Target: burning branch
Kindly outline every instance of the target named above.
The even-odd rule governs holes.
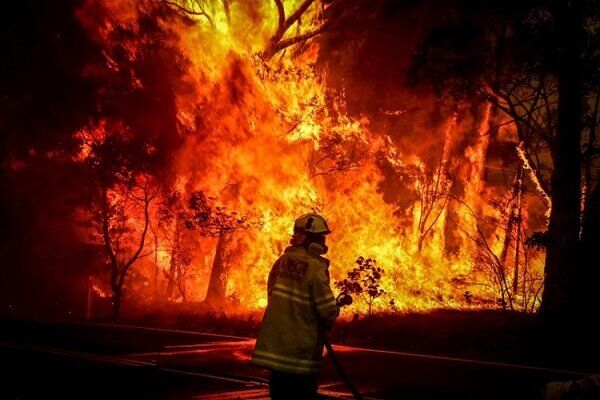
[[[549,150],[552,155],[555,151],[551,132],[555,131],[554,111],[557,105],[556,95],[557,89],[553,83],[544,79],[538,80],[534,77],[526,76],[509,80],[500,86],[484,82],[482,86],[481,93],[484,97],[511,118],[515,126],[519,143],[516,150],[530,172],[531,178],[536,185],[546,205],[550,208],[550,186],[543,174],[544,164],[539,155]]]
[[[263,58],[267,60],[271,58],[280,51],[296,44],[304,42],[324,32],[329,28],[328,23],[324,23],[319,27],[304,33],[300,33],[292,37],[284,39],[284,36],[290,27],[296,22],[300,23],[301,17],[315,1],[313,0],[306,0],[300,5],[296,11],[286,18],[285,10],[282,0],[274,0],[278,15],[278,25],[276,31],[269,41],[267,48],[262,53]]]
[[[320,147],[318,151],[318,158],[310,163],[311,170],[313,170],[310,176],[312,178],[319,176],[327,175],[338,172],[345,172],[360,167],[360,163],[356,154],[362,151],[353,146],[347,151],[343,148],[344,144],[349,144],[339,135],[333,135],[333,136],[325,138],[320,141]]]
[[[161,0],[166,4],[173,7],[178,10],[188,15],[199,16],[204,17],[210,25],[214,28],[215,26],[213,19],[206,11],[202,0],[184,0],[180,1],[170,0]],[[228,11],[228,2],[224,1],[224,6]]]
[[[470,213],[477,222],[475,226],[476,234],[472,234],[451,218],[450,221],[468,238],[476,245],[476,260],[480,263],[479,267],[489,274],[492,282],[497,289],[500,295],[499,303],[503,309],[513,309],[513,297],[508,283],[504,265],[500,259],[492,249],[480,225],[480,220],[472,208],[461,200],[454,197],[452,198],[465,206]]]
[[[447,196],[453,200],[462,205],[476,221],[474,235],[452,218],[448,218],[475,246],[475,259],[477,263],[477,268],[486,273],[489,278],[493,290],[499,294],[498,305],[505,309],[513,310],[519,306],[517,300],[521,299],[521,310],[535,312],[535,305],[539,300],[539,293],[543,285],[543,279],[535,275],[535,271],[530,268],[530,247],[527,243],[521,222],[521,213],[523,190],[523,169],[517,172],[511,196],[504,202],[497,205],[500,210],[510,209],[505,222],[505,235],[499,257],[495,252],[494,247],[489,241],[482,227],[482,220],[468,204],[454,196]],[[510,241],[514,241],[515,252],[512,278],[509,278],[507,257]],[[499,223],[494,219],[492,223],[494,227]]]

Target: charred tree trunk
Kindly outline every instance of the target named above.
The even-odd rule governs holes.
[[[111,270],[110,281],[110,285],[112,293],[112,314],[111,319],[114,321],[119,318],[122,295],[122,285],[119,285],[119,275],[120,265],[111,244],[110,231],[110,218],[108,198],[108,190],[105,184],[101,186],[100,208],[102,224],[102,237],[105,250],[108,256],[108,261]]]
[[[123,274],[119,273],[119,269],[114,269],[111,273],[111,279],[112,301],[112,313],[111,320],[116,321],[120,317],[120,313],[122,298],[122,292],[123,288],[124,278]]]
[[[168,281],[165,296],[165,300],[168,301],[170,300],[172,296],[175,283],[174,281],[176,272],[176,269],[174,257],[172,255],[170,262],[168,275],[167,273]]]
[[[580,292],[582,295],[581,301],[584,312],[597,313],[600,308],[600,299],[597,294],[597,286],[600,281],[600,252],[598,248],[598,243],[600,243],[600,184],[597,183],[595,189],[590,195],[588,206],[585,211],[583,222],[582,239],[582,248],[581,283]]]
[[[154,242],[154,274],[153,279],[154,295],[156,300],[158,300],[159,295],[158,282],[159,267],[158,262],[158,235],[153,230]]]
[[[185,280],[182,276],[181,273],[178,273],[179,277],[178,278],[178,289],[182,299],[182,302],[185,303],[187,302],[187,297],[186,293]]]
[[[584,219],[587,215],[587,211],[590,206],[592,193],[592,187],[594,176],[593,177],[594,171],[593,166],[595,146],[596,133],[598,122],[598,117],[600,109],[600,88],[598,88],[595,101],[594,110],[591,117],[591,126],[589,130],[588,140],[584,158],[584,180],[585,184],[584,201]]]
[[[111,319],[113,320],[111,321],[116,321],[119,319],[120,315],[121,304],[122,296],[122,285],[117,285],[112,288],[113,294],[112,315]]]
[[[178,215],[175,220],[174,233],[172,246],[170,251],[171,255],[170,259],[169,270],[167,274],[167,280],[168,278],[166,293],[165,297],[167,301],[171,298],[176,285],[179,289],[179,276],[180,272],[178,256],[180,251],[181,243],[181,223],[180,218]]]
[[[117,254],[112,246],[109,227],[110,221],[108,202],[107,189],[103,186],[101,190],[101,216],[102,220],[101,225],[101,230],[105,248],[108,254],[111,270],[110,281],[112,293],[113,304],[112,321],[119,319],[124,284],[128,272],[130,268],[139,258],[144,247],[146,237],[148,230],[150,220],[149,213],[149,207],[151,202],[156,194],[149,195],[147,185],[144,189],[144,226],[137,249],[126,262],[119,261]]]
[[[519,253],[521,238],[521,226],[522,198],[524,167],[520,166],[515,176],[513,187],[509,204],[512,202],[506,224],[502,250],[499,258],[502,268],[506,271],[508,254],[511,244],[514,239],[514,248],[515,252],[512,285],[512,290],[513,296],[518,292],[519,271]],[[514,238],[513,230],[515,233]]]
[[[582,247],[582,282],[581,291],[585,296],[582,300],[582,304],[588,308],[590,312],[597,312],[600,308],[600,299],[592,294],[596,292],[596,286],[600,280],[600,253],[597,247],[597,243],[600,243],[600,173],[596,172],[596,186],[593,190],[593,154],[596,138],[600,101],[600,92],[596,94],[594,110],[592,117],[592,126],[590,130],[586,152],[585,167],[585,180],[586,190],[584,202],[584,213],[582,221],[582,237],[581,235]]]
[[[581,162],[582,100],[583,92],[581,51],[583,39],[583,26],[581,5],[579,1],[557,3],[555,13],[561,36],[558,43],[561,53],[557,74],[559,89],[558,120],[557,130],[552,152],[554,164],[551,179],[552,207],[549,224],[545,271],[545,284],[541,310],[543,314],[549,317],[561,317],[573,310],[577,290],[575,285],[577,272],[580,224],[581,181]]]
[[[516,203],[513,203],[510,207],[506,221],[506,225],[504,231],[504,239],[502,242],[502,250],[500,253],[500,262],[504,268],[506,264],[506,259],[508,255],[508,249],[509,249],[515,222],[516,222]],[[519,171],[515,177],[513,188],[509,204],[518,196],[519,184],[518,185],[519,177]]]
[[[522,213],[523,191],[524,168],[521,165],[517,177],[517,186],[516,211],[515,218],[516,226],[515,249],[513,279],[513,292],[516,296],[519,286],[520,260],[520,249],[522,245],[522,238],[521,234],[522,230]],[[525,294],[523,291],[523,297]]]
[[[205,302],[211,305],[219,305],[224,303],[226,288],[227,264],[226,259],[227,241],[229,237],[228,233],[222,230],[219,235],[209,283],[205,299]]]

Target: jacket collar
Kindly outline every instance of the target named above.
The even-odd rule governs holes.
[[[290,246],[285,249],[285,253],[300,253],[309,256],[318,260],[322,263],[328,268],[330,264],[330,260],[320,255],[312,254],[303,246],[302,245],[298,245],[296,246]]]

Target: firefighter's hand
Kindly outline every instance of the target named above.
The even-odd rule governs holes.
[[[351,305],[353,301],[352,297],[348,294],[341,294],[336,300],[336,301],[338,308],[341,308],[348,305]]]

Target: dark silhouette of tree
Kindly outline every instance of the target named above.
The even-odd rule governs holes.
[[[212,2],[203,0],[162,0],[162,2],[187,15],[203,17],[210,25],[213,29],[215,26],[213,17],[206,11]],[[229,4],[227,0],[223,0],[223,6],[228,15]]]
[[[374,302],[387,292],[380,287],[382,277],[384,270],[377,266],[376,260],[359,256],[356,261],[357,266],[348,272],[346,278],[339,281],[335,282],[334,286],[340,290],[340,294],[337,298],[346,298],[353,295],[359,296],[367,306],[368,314],[372,316],[372,307]],[[395,305],[394,301],[390,300],[390,306]]]
[[[89,72],[102,83],[103,90],[98,90],[96,102],[100,105],[99,114],[78,131],[82,146],[80,157],[85,165],[93,188],[92,212],[96,214],[96,221],[111,273],[111,287],[113,291],[113,319],[118,318],[127,277],[136,261],[145,255],[144,251],[150,226],[150,205],[158,195],[158,181],[168,181],[170,157],[180,143],[175,95],[178,90],[187,90],[190,86],[184,83],[186,59],[171,41],[176,35],[165,27],[164,21],[178,16],[167,15],[154,7],[140,7],[135,24],[129,25],[112,20],[112,16],[101,7],[92,9],[80,9],[82,20],[93,32],[105,21],[111,20],[111,29],[106,40],[101,39],[103,68]],[[133,227],[131,219],[137,220]]]
[[[150,222],[150,205],[158,193],[158,189],[154,179],[148,171],[149,156],[146,147],[137,142],[144,139],[115,130],[105,136],[97,132],[82,132],[82,139],[89,152],[84,162],[96,190],[93,201],[94,207],[94,226],[104,248],[110,275],[110,283],[113,305],[112,319],[117,320],[120,315],[122,297],[127,275],[135,262],[147,254],[142,254],[145,244]]]
[[[229,266],[226,254],[229,240],[235,232],[248,230],[259,227],[261,224],[259,219],[249,214],[241,215],[236,211],[228,211],[225,207],[212,204],[216,199],[207,196],[201,191],[195,191],[189,198],[190,216],[185,225],[190,229],[196,230],[202,236],[218,238],[216,249],[206,296],[204,301],[211,305],[224,305],[226,294],[227,275]]]
[[[102,188],[99,230],[100,230],[105,249],[110,261],[110,283],[113,296],[113,308],[112,319],[117,320],[120,315],[121,302],[125,280],[130,269],[137,260],[144,256],[143,252],[150,218],[149,208],[158,191],[151,188],[150,178],[146,176],[141,179],[144,183],[135,183],[111,191],[115,193],[119,193],[120,197],[115,203],[109,201],[109,190]],[[141,232],[136,232],[136,228],[127,225],[137,207],[142,207],[142,223]],[[131,244],[136,233],[139,237],[137,243]]]

